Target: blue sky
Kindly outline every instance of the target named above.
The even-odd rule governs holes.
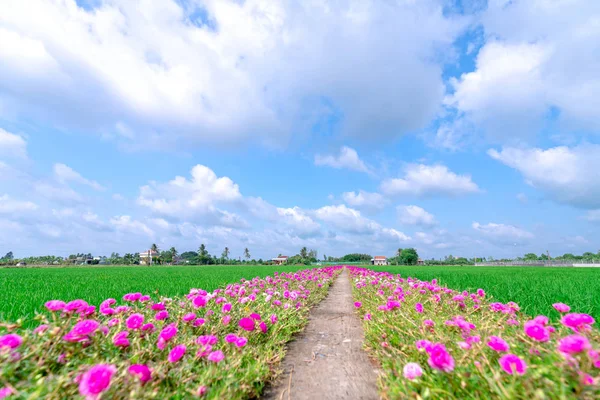
[[[397,248],[415,247],[423,257],[466,256],[514,257],[528,252],[557,254],[597,251],[600,216],[600,99],[600,28],[600,3],[582,0],[364,1],[169,0],[17,1],[7,0],[0,7],[0,252],[14,251],[16,256],[51,254],[137,252],[156,242],[161,248],[195,249],[203,242],[217,255],[227,245],[237,257],[248,247],[254,258],[296,253],[303,246],[317,249],[320,255],[340,255],[350,252],[393,255]]]

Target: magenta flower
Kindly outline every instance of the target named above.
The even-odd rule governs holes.
[[[435,322],[433,320],[427,319],[423,321],[423,324],[426,326],[431,327],[435,326]]]
[[[187,349],[185,345],[179,345],[174,347],[171,351],[168,356],[168,360],[170,363],[174,363],[180,360],[184,355]]]
[[[52,300],[45,303],[45,307],[50,311],[54,312],[63,310],[67,304],[63,301],[59,300]]]
[[[128,372],[129,374],[133,376],[137,376],[142,383],[143,383],[147,382],[151,380],[151,371],[149,367],[145,365],[141,364],[134,364],[129,367]]]
[[[201,318],[198,318],[194,320],[193,325],[194,327],[198,327],[202,326],[205,322],[205,319]]]
[[[208,389],[207,388],[206,386],[201,386],[197,389],[196,393],[197,397],[202,397],[206,394]]]
[[[70,302],[65,305],[64,310],[65,312],[69,312],[78,311],[84,309],[88,307],[88,303],[84,300],[78,299],[79,300],[74,300]]]
[[[175,324],[169,324],[163,328],[159,334],[159,338],[163,339],[163,340],[168,342],[169,341],[177,334],[178,330]]]
[[[418,351],[426,350],[431,346],[431,342],[427,340],[417,340],[415,344]]]
[[[524,331],[526,335],[535,340],[539,342],[547,342],[550,338],[550,331],[544,326],[540,324],[533,320],[524,323]]]
[[[218,342],[218,338],[216,336],[212,335],[202,335],[204,336],[200,336],[196,339],[196,343],[202,345],[211,345],[211,346],[217,343]]]
[[[259,325],[259,327],[262,332],[263,333],[267,333],[268,329],[268,328],[265,322],[263,320]]]
[[[415,309],[417,313],[423,313],[424,309],[422,304],[420,303],[416,303],[415,305]]]
[[[256,313],[252,313],[251,315],[250,313],[250,318],[254,320],[260,321],[261,320],[261,316],[260,315]]]
[[[567,305],[563,303],[554,303],[553,306],[558,312],[563,313],[567,313],[569,312],[571,308]]]
[[[413,380],[423,375],[423,371],[419,364],[411,362],[411,363],[406,364],[403,369],[403,375],[406,379]]]
[[[527,366],[524,360],[513,354],[506,354],[499,359],[499,363],[501,367],[504,371],[510,375],[517,374],[522,375],[526,372]]]
[[[34,329],[33,333],[36,334],[40,334],[46,331],[49,327],[50,326],[46,324],[42,324],[40,325]]]
[[[225,337],[225,341],[228,343],[235,343],[237,341],[238,337],[237,335],[233,334],[227,334]]]
[[[564,315],[561,319],[561,323],[565,326],[571,329],[576,332],[580,332],[581,331],[590,329],[590,325],[594,324],[595,321],[594,318],[587,314],[572,313]]]
[[[248,318],[246,317],[239,320],[239,326],[243,329],[247,331],[251,331],[255,330],[255,324],[254,319]]]
[[[231,303],[225,303],[222,307],[222,311],[223,313],[227,313],[231,311],[232,305]]]
[[[164,320],[168,318],[169,318],[169,313],[166,311],[160,311],[155,315],[155,319],[158,320]]]
[[[4,388],[0,388],[0,400],[4,399],[10,396],[14,393],[12,389],[9,387],[2,387]]]
[[[208,360],[214,362],[214,363],[218,363],[224,359],[224,355],[222,351],[218,350],[217,351],[211,352],[208,356]]]
[[[501,338],[497,336],[490,336],[488,343],[487,343],[489,347],[498,352],[506,352],[508,351],[510,347],[506,341],[505,341]]]
[[[142,296],[142,294],[140,293],[130,293],[123,296],[123,300],[127,301],[132,302],[138,301]]]
[[[151,309],[155,311],[161,311],[165,310],[166,307],[165,306],[163,303],[154,303],[153,305],[152,303]]]
[[[231,316],[230,315],[226,315],[222,318],[221,322],[223,325],[227,325],[229,324],[231,320]]]
[[[108,364],[99,364],[92,367],[81,376],[79,383],[79,391],[81,395],[85,396],[86,400],[94,400],[98,399],[102,392],[106,391],[110,386],[112,377],[116,372],[117,370],[115,366]]]
[[[559,340],[558,346],[558,350],[562,353],[569,354],[574,354],[583,352],[591,348],[590,341],[584,336],[576,334],[567,336]]]
[[[476,291],[477,295],[478,296],[482,298],[485,297],[485,291],[483,289],[479,289]]]
[[[356,308],[360,308],[362,305],[362,303],[358,301],[354,303],[354,305]]]
[[[235,344],[238,348],[242,348],[243,347],[247,344],[248,340],[247,338],[243,337],[238,337],[235,343]]]
[[[118,333],[113,337],[113,344],[117,347],[129,347],[130,343],[127,337],[130,333],[127,331],[123,331]]]
[[[194,307],[198,308],[205,307],[207,303],[207,299],[206,297],[202,295],[195,296],[192,302]]]
[[[452,357],[447,351],[444,345],[440,343],[435,343],[428,347],[426,350],[429,356],[428,363],[432,368],[440,370],[446,372],[450,372],[453,370],[455,365],[454,360]]]
[[[0,349],[4,348],[15,349],[22,345],[23,340],[20,335],[14,334],[6,334],[8,335],[0,336]]]
[[[273,324],[277,323],[278,319],[278,317],[274,314],[273,313],[270,317],[270,321],[272,325]]]
[[[196,314],[194,313],[186,313],[182,318],[183,321],[188,322],[194,320],[196,318]]]
[[[126,323],[127,328],[132,330],[136,330],[141,328],[144,322],[144,317],[142,314],[136,313],[137,314],[133,314],[127,318]]]
[[[155,325],[151,323],[147,323],[142,326],[141,330],[144,332],[152,333],[153,332],[156,330]]]
[[[364,317],[364,320],[369,320],[369,322],[372,318],[371,314],[370,313],[366,313]]]

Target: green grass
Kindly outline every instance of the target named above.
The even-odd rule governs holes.
[[[557,319],[559,315],[552,307],[553,303],[562,302],[571,306],[573,312],[587,313],[593,316],[596,320],[600,322],[600,268],[511,267],[437,266],[387,266],[385,267],[369,267],[375,270],[399,273],[404,277],[410,276],[423,280],[430,280],[436,277],[441,284],[455,290],[474,290],[482,288],[496,300],[505,303],[509,301],[513,301],[519,304],[522,312],[533,316],[543,314]]]
[[[0,321],[15,321],[22,317],[24,321],[24,326],[30,327],[36,325],[32,319],[36,311],[43,311],[45,301],[56,299],[67,301],[78,299],[83,299],[97,306],[102,300],[112,297],[119,299],[125,294],[131,292],[141,292],[145,294],[152,294],[157,292],[161,295],[172,296],[187,294],[192,287],[213,290],[219,286],[238,281],[242,278],[250,279],[258,276],[263,277],[276,272],[287,272],[308,268],[304,266],[121,266],[99,267],[32,268],[8,268],[0,269]]]

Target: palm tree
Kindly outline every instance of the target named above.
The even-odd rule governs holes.
[[[244,251],[244,256],[248,261],[251,257],[251,256],[248,248],[245,248]]]
[[[396,265],[398,265],[399,261],[401,256],[402,250],[400,247],[397,251]]]
[[[228,259],[229,257],[230,251],[228,247],[225,247],[222,253],[222,257],[225,259]]]
[[[170,247],[172,248],[168,251],[171,253],[172,258],[172,262],[176,262],[175,261],[176,256],[177,258],[178,252],[175,248],[176,247]]]
[[[308,251],[306,247],[302,247],[300,251],[300,256],[303,260],[304,259],[308,257]]]
[[[158,252],[158,248],[156,244],[154,242],[151,246],[151,251],[156,252]]]

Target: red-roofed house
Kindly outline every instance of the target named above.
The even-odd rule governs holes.
[[[371,264],[374,265],[388,265],[387,258],[388,257],[382,256],[376,256],[372,259],[371,260]]]
[[[276,265],[280,265],[286,263],[288,259],[288,256],[279,256],[277,257],[272,259],[273,263]]]

